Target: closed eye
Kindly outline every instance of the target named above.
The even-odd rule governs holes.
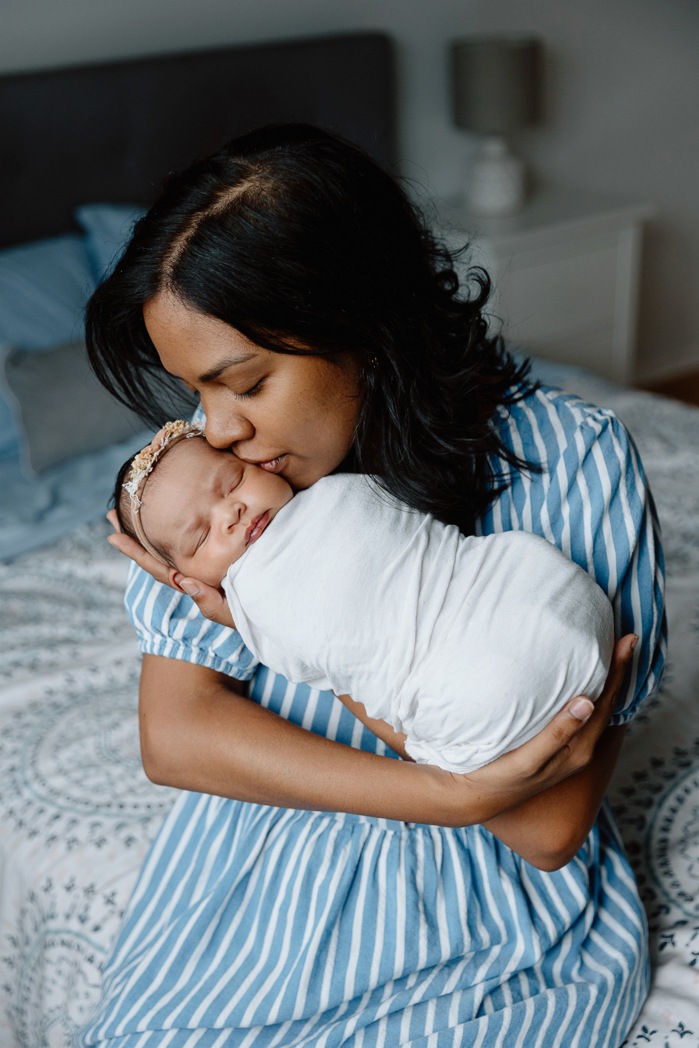
[[[239,399],[244,399],[252,397],[259,393],[264,383],[264,379],[261,379],[246,391],[233,394]]]
[[[243,481],[244,474],[244,470],[241,463],[236,459],[232,459],[235,466],[235,472],[231,476],[231,462],[227,463],[227,469],[221,470],[216,483],[216,492],[218,497],[227,498],[234,493]]]

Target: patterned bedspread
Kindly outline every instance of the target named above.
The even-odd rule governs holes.
[[[133,631],[121,606],[127,563],[104,542],[108,527],[99,521],[45,549],[0,567],[0,620],[2,629],[0,723],[0,1045],[4,1048],[66,1045],[94,1002],[99,983],[99,971],[147,848],[175,795],[148,782],[140,765],[137,719],[138,655]]]
[[[41,551],[0,566],[0,681],[0,1048],[63,1048],[94,1003],[102,964],[148,846],[175,793],[148,783],[141,769],[138,750],[137,705],[138,658],[134,636],[121,607],[127,563],[105,543],[106,525],[97,521]],[[652,992],[626,1045],[666,1048],[699,1044],[699,410],[641,393],[616,390],[591,380],[582,393],[617,410],[636,438],[650,476],[663,527],[667,564],[671,651],[664,687],[632,726],[613,785],[612,800],[636,871],[649,918],[653,971]]]

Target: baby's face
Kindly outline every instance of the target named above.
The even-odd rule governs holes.
[[[166,550],[181,573],[218,588],[227,570],[259,537],[276,514],[294,496],[291,487],[281,476],[240,460],[232,452],[213,449],[203,438],[194,437],[180,442],[169,451],[158,464],[144,491],[141,520],[147,536]]]

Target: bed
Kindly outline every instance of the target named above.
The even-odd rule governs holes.
[[[370,34],[173,56],[0,79],[0,139],[11,162],[0,167],[0,339],[4,385],[0,402],[0,620],[2,625],[0,719],[0,1046],[12,1048],[64,1047],[95,1001],[101,969],[144,856],[175,794],[146,780],[139,761],[137,714],[138,652],[121,604],[128,564],[104,542],[108,529],[103,516],[115,468],[143,438],[138,421],[107,406],[81,368],[79,316],[85,298],[109,264],[140,207],[154,195],[162,173],[210,150],[230,135],[273,119],[306,119],[332,127],[358,141],[389,166],[396,156],[393,51],[386,37]],[[699,1043],[699,720],[695,702],[699,684],[699,409],[610,384],[584,372],[538,362],[540,377],[618,411],[636,438],[652,482],[664,531],[672,647],[663,690],[634,723],[610,793],[649,914],[654,988],[626,1044],[664,1047]],[[47,268],[62,279],[38,300],[29,293]],[[63,417],[50,413],[63,403]]]

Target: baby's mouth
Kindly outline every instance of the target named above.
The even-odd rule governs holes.
[[[255,542],[264,531],[270,519],[270,512],[266,511],[254,518],[245,533],[245,545],[247,546]]]

